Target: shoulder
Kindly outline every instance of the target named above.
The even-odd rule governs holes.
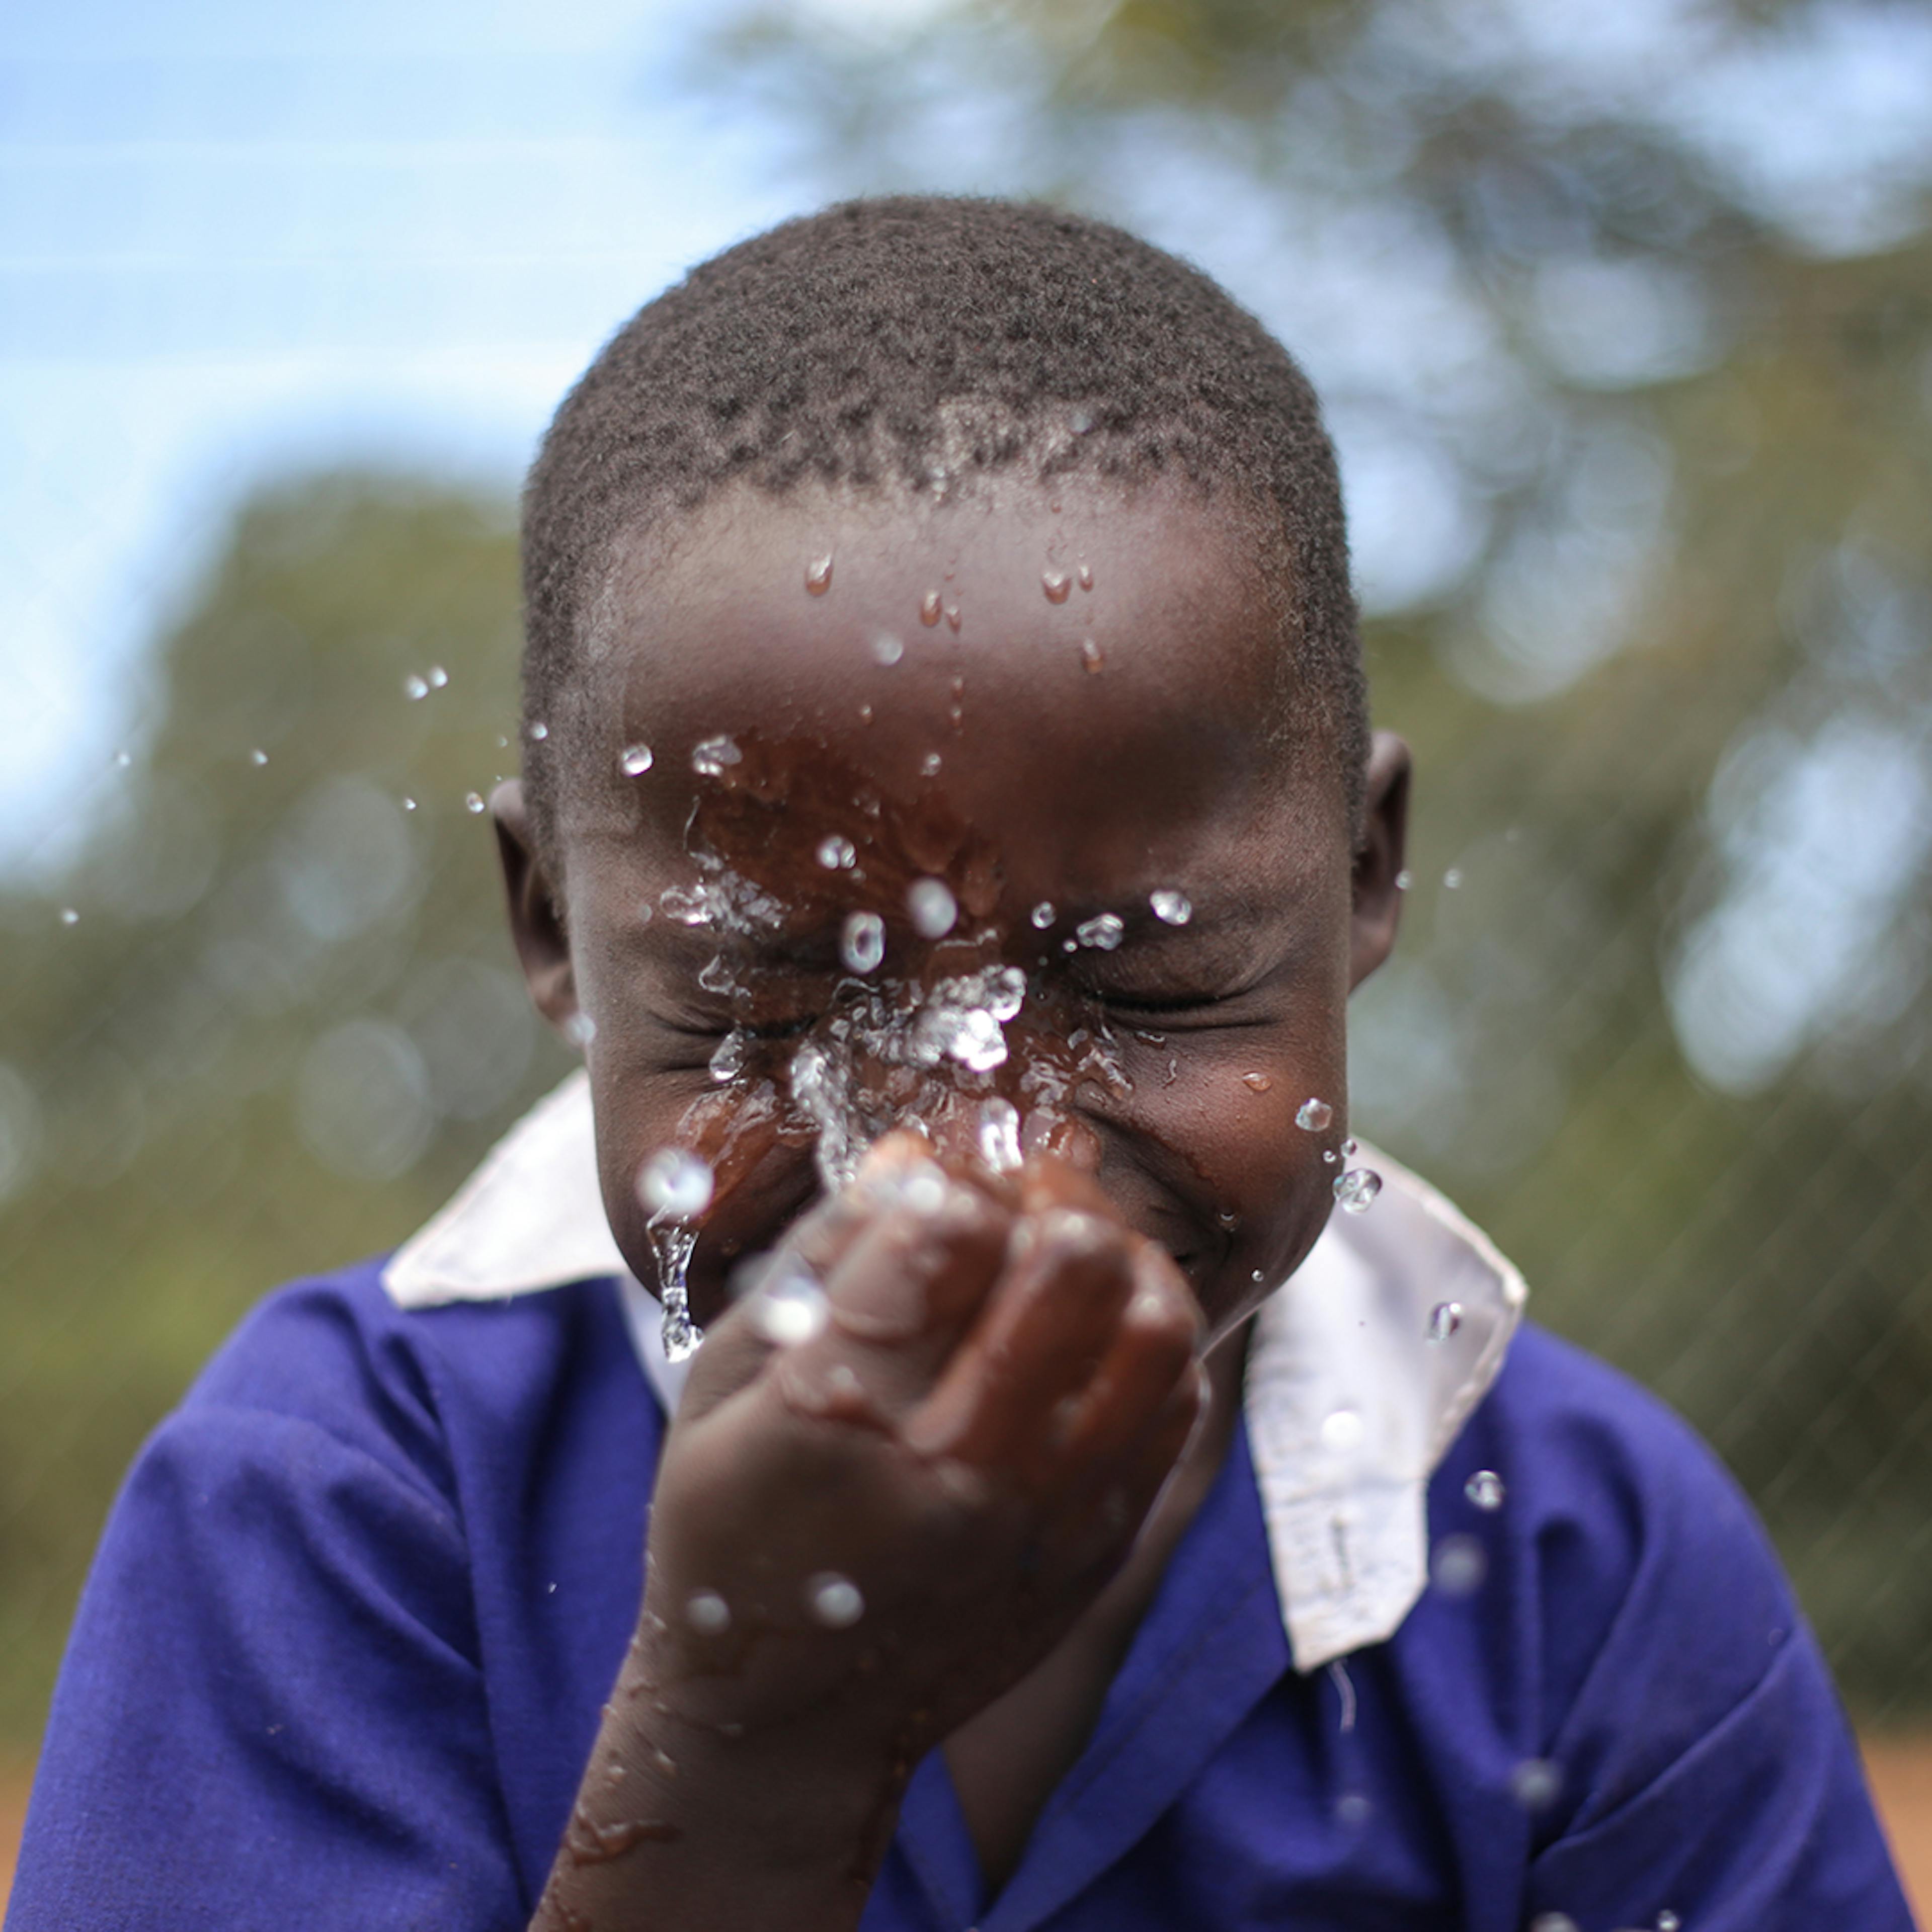
[[[584,1376],[628,1367],[628,1346],[614,1285],[598,1280],[502,1300],[406,1310],[393,1301],[382,1284],[383,1256],[334,1272],[296,1280],[265,1297],[212,1359],[156,1438],[157,1447],[186,1438],[212,1444],[317,1433],[342,1452],[412,1485],[426,1485],[454,1503],[458,1478],[452,1465],[466,1442],[500,1438],[524,1417],[551,1413]]]

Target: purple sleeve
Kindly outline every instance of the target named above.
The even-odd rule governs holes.
[[[7,1922],[8,1932],[148,1932],[425,1927],[448,1932],[522,1926],[529,1908],[512,1860],[482,1683],[462,1526],[449,1496],[405,1456],[382,1455],[297,1415],[202,1399],[166,1422],[137,1462],[111,1518],[79,1612],[50,1721]]]

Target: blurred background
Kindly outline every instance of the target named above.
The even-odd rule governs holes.
[[[1360,1126],[1456,1196],[1526,1269],[1540,1318],[1631,1370],[1690,1416],[1747,1485],[1777,1539],[1880,1763],[1931,1786],[1932,1431],[1932,8],[1841,0],[816,0],[730,12],[692,0],[328,0],[300,9],[211,0],[70,0],[0,15],[0,1758],[29,1766],[68,1617],[105,1509],[134,1449],[242,1310],[273,1282],[394,1243],[431,1212],[502,1127],[567,1065],[529,1014],[500,927],[482,794],[514,764],[515,490],[548,413],[603,338],[640,303],[717,247],[840,194],[912,186],[1045,195],[1126,223],[1204,266],[1281,334],[1324,395],[1342,455],[1378,720],[1408,734],[1420,764],[1413,888],[1400,956],[1358,1000],[1354,1079]]]

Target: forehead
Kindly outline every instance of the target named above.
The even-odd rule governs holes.
[[[590,832],[615,823],[680,836],[693,798],[692,754],[715,736],[817,746],[892,800],[941,795],[950,813],[995,836],[1004,851],[1034,845],[1053,858],[1061,891],[1112,884],[1132,856],[1180,864],[1261,813],[1276,818],[1292,804],[1326,832],[1340,797],[1319,733],[1303,722],[1282,654],[1280,590],[1262,564],[1254,518],[1184,484],[1120,488],[1071,478],[1058,484],[986,484],[946,503],[807,487],[781,498],[734,490],[669,526],[634,532],[618,546],[595,604],[582,656],[584,717],[572,735],[563,831]],[[651,782],[633,785],[621,770],[626,746],[651,748]]]

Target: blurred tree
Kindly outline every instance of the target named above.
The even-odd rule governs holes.
[[[1272,326],[1314,376],[1341,447],[1378,718],[1409,736],[1420,759],[1414,891],[1399,958],[1358,1000],[1354,1082],[1361,1123],[1462,1198],[1529,1272],[1541,1316],[1640,1374],[1686,1412],[1733,1464],[1768,1518],[1852,1699],[1868,1717],[1932,1706],[1932,16],[1922,8],[1660,0],[1622,8],[1528,0],[965,0],[890,9],[824,3],[742,11],[704,45],[698,78],[725,100],[754,100],[796,132],[791,169],[830,194],[922,188],[1047,195],[1121,221],[1201,262]]]
[[[58,898],[0,896],[0,1741],[34,1735],[71,1605],[108,1499],[139,1442],[245,1307],[275,1281],[394,1243],[437,1207],[505,1121],[568,1064],[531,1014],[502,925],[488,824],[465,804],[513,770],[518,614],[514,540],[509,507],[393,478],[340,475],[272,488],[241,508],[225,551],[158,650],[152,734],[106,775],[93,833]]]

